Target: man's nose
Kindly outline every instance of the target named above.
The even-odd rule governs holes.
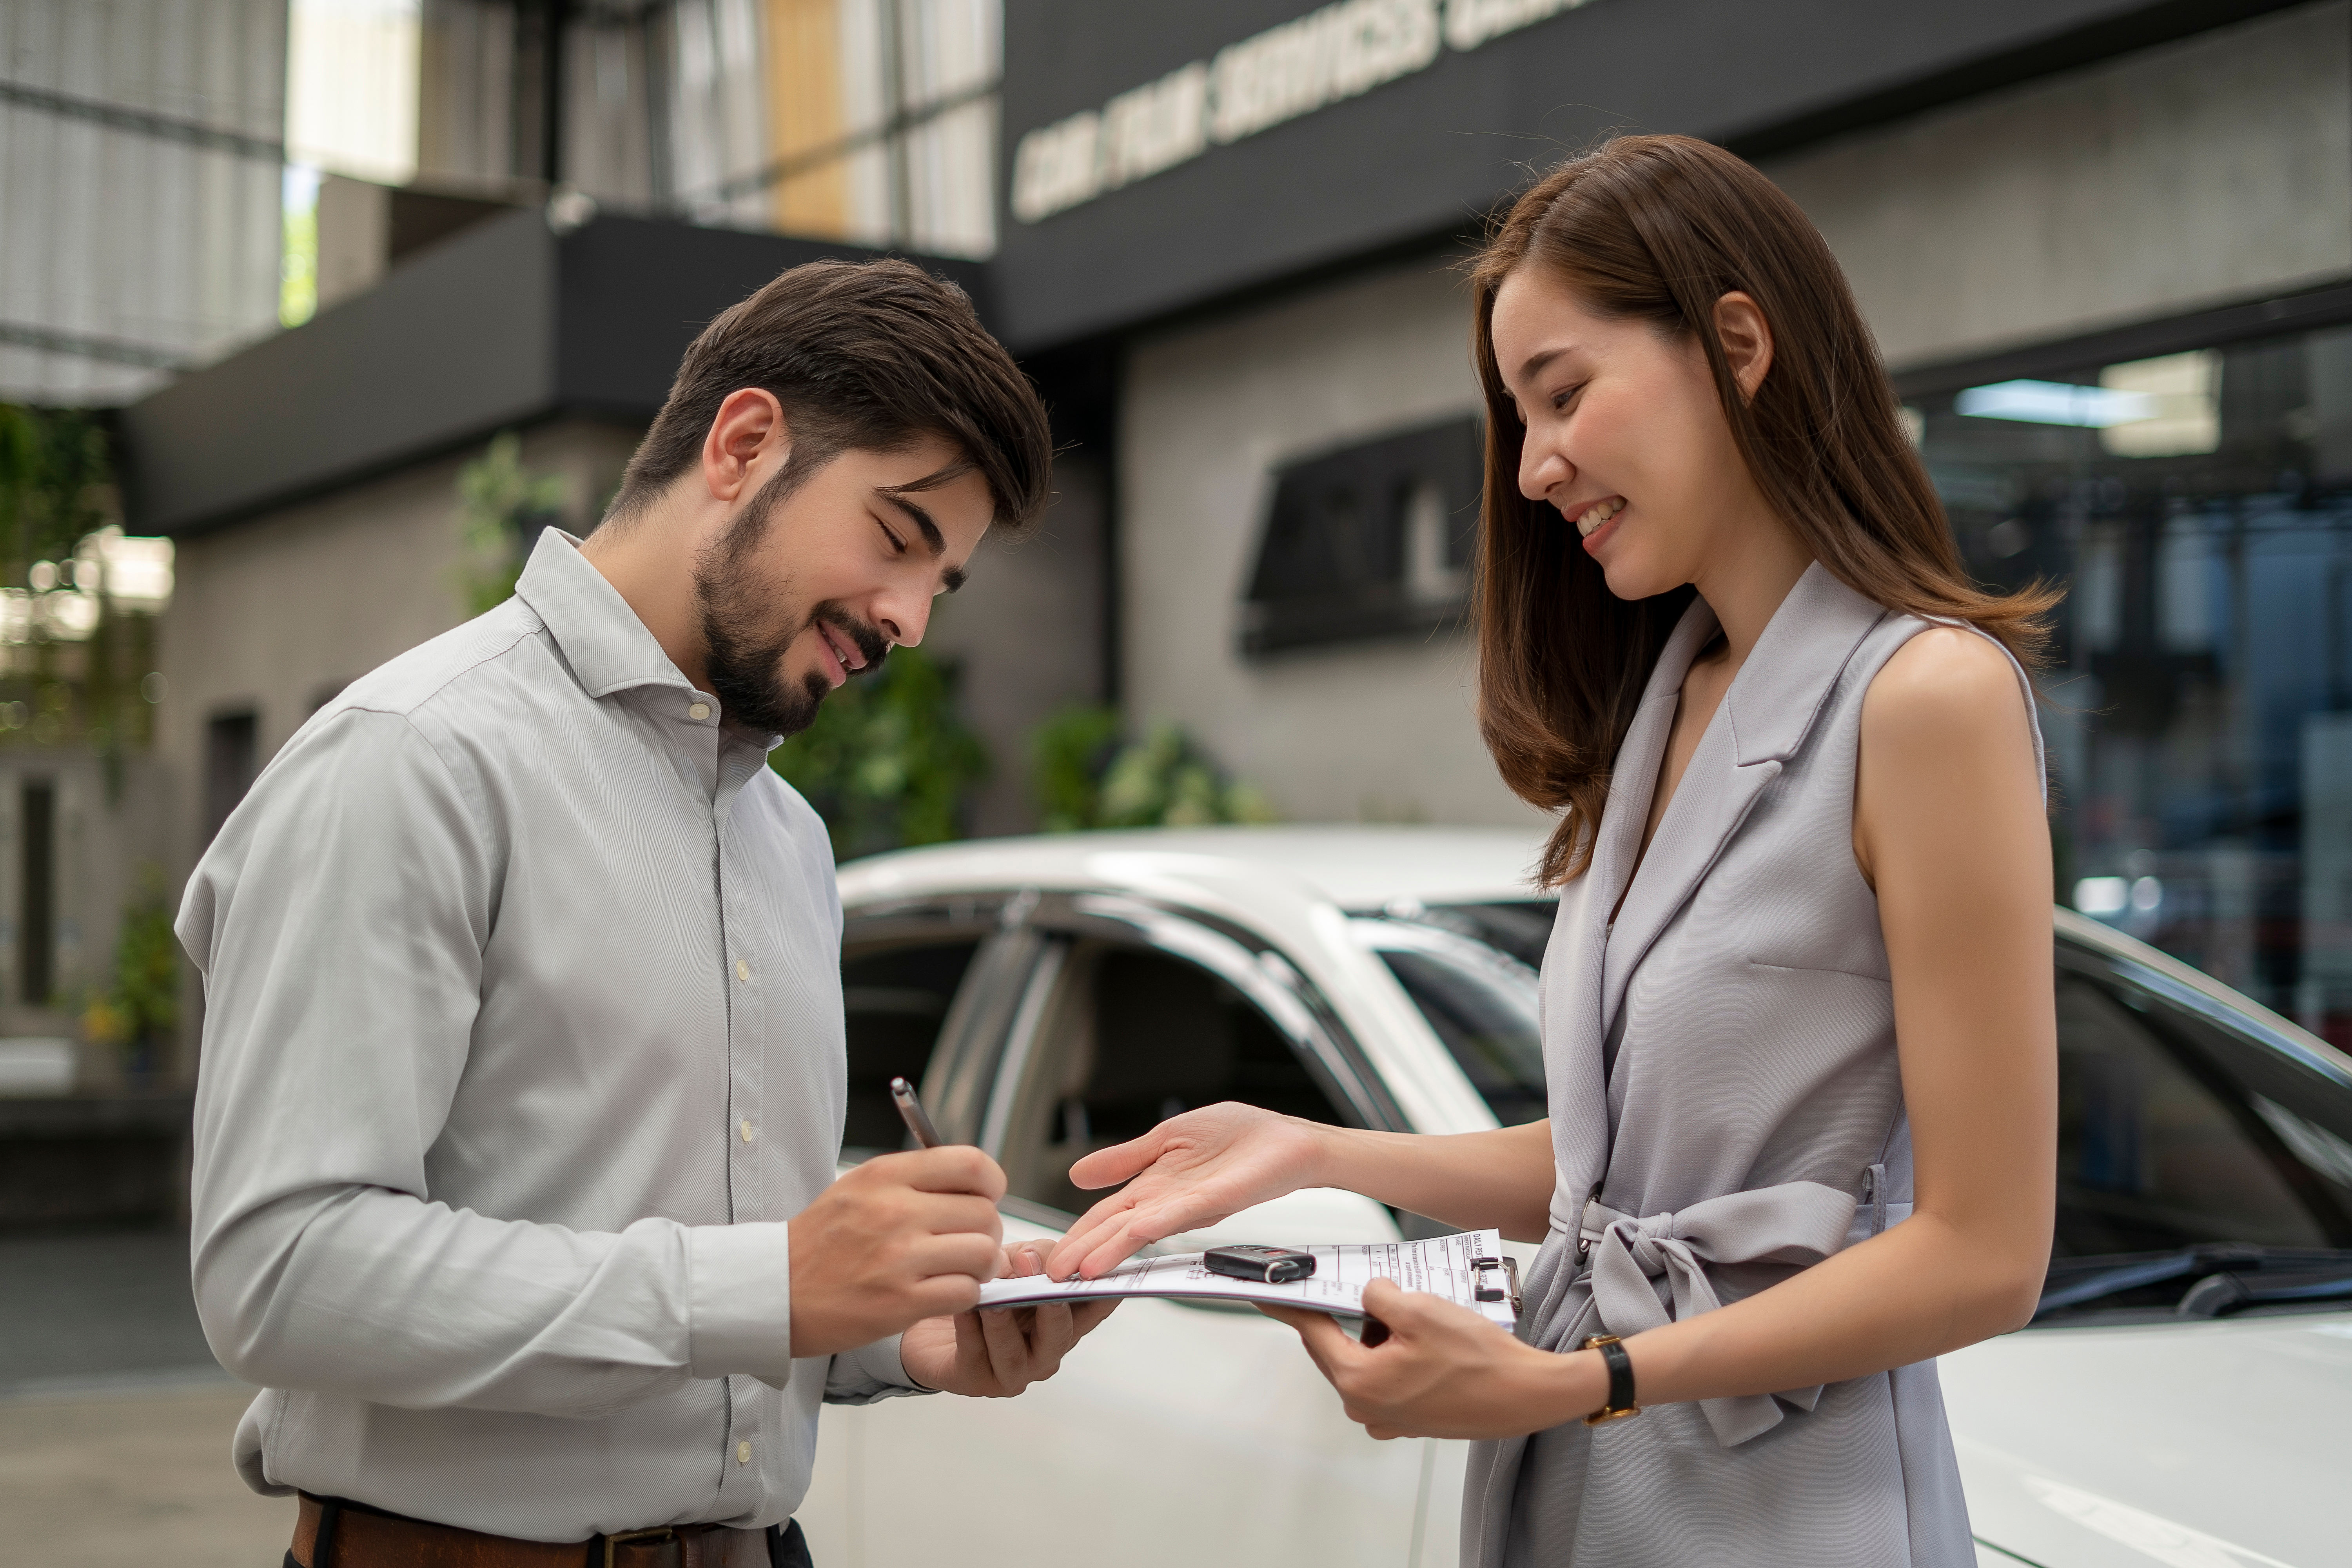
[[[874,624],[877,630],[895,646],[914,647],[919,644],[927,629],[932,602],[926,596],[889,595],[877,605]]]

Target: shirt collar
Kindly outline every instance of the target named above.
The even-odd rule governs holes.
[[[629,604],[579,550],[580,540],[551,526],[543,530],[517,584],[517,594],[542,619],[586,693],[593,699],[630,688],[656,685],[694,689]]]

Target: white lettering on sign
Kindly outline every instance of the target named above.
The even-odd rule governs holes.
[[[1217,142],[1230,142],[1429,66],[1439,53],[1440,35],[1436,0],[1340,0],[1298,19],[1220,50],[1211,68],[1215,95],[1209,132]]]
[[[1213,143],[1229,143],[1430,67],[1444,46],[1465,52],[1518,28],[1588,4],[1591,0],[1337,0],[1312,12],[1223,48],[1208,63],[1194,61],[1093,109],[1024,133],[1014,151],[1011,207],[1016,220],[1030,225],[1196,157]]]

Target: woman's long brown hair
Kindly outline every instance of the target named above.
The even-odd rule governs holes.
[[[2040,584],[2007,596],[1980,590],[1966,576],[1937,496],[1906,434],[1881,359],[1832,252],[1800,207],[1748,163],[1706,142],[1678,136],[1625,136],[1554,170],[1519,197],[1473,264],[1474,355],[1486,401],[1486,455],[1475,588],[1482,733],[1507,785],[1533,805],[1561,814],[1538,868],[1546,887],[1580,875],[1607,797],[1612,766],[1663,646],[1694,595],[1688,586],[1641,602],[1616,599],[1567,519],[1518,490],[1524,430],[1497,364],[1491,334],[1495,298],[1505,279],[1523,268],[1541,269],[1604,317],[1640,320],[1704,348],[1736,444],[1767,501],[1822,565],[1854,592],[1893,610],[1976,625],[2035,669],[2059,593]],[[1741,396],[1713,322],[1716,302],[1736,289],[1753,297],[1773,331],[1773,363],[1752,400]]]

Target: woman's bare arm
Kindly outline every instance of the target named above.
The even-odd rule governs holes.
[[[1488,1132],[1443,1136],[1389,1133],[1330,1127],[1228,1101],[1172,1118],[1141,1138],[1090,1154],[1072,1167],[1071,1179],[1084,1188],[1129,1184],[1080,1217],[1046,1264],[1053,1277],[1098,1276],[1151,1241],[1223,1219],[1234,1212],[1304,1187],[1338,1186],[1465,1228],[1496,1227],[1513,1239],[1539,1240],[1546,1233],[1555,1169],[1547,1121]]]

